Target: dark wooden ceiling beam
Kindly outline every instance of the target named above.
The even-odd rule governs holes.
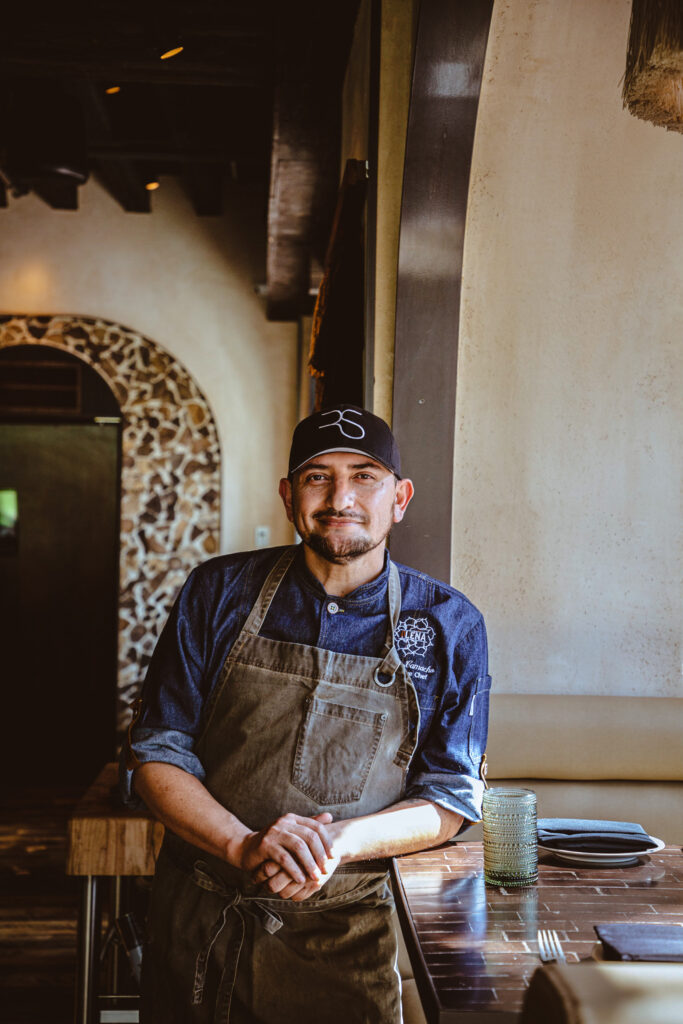
[[[93,167],[99,179],[115,200],[128,212],[149,213],[151,209],[150,195],[135,168],[125,156],[110,155],[106,160],[93,160]],[[106,138],[112,139],[113,134],[110,118],[101,94],[91,82],[83,85],[82,98],[89,107],[100,134]]]
[[[315,258],[322,263],[332,218],[338,184],[339,111],[332,97],[316,92],[314,83],[288,83],[276,88],[271,165],[271,181],[268,211],[268,239],[266,269],[267,285],[267,315],[270,320],[292,320],[311,310],[311,267]]]
[[[259,154],[254,153],[198,148],[191,150],[187,144],[173,147],[164,147],[150,143],[131,143],[112,141],[89,144],[87,149],[88,155],[94,159],[102,160],[121,159],[137,162],[211,164],[227,166],[240,159],[252,159]]]
[[[291,117],[291,89],[276,93],[274,130],[271,163],[271,180],[268,213],[268,238],[266,272],[267,286],[267,315],[270,320],[295,320],[311,303],[308,295],[310,280],[310,236],[314,199],[320,172],[320,159],[315,147],[321,144],[322,138],[315,139],[312,132],[309,137],[302,139],[301,124]],[[298,136],[297,142],[290,141],[293,134]]]
[[[311,286],[318,283],[331,228],[339,182],[339,150],[341,130],[341,91],[358,5],[357,0],[335,5],[320,4],[319,0],[303,0],[294,6],[280,5],[278,19],[279,58],[276,74],[271,161],[271,179],[268,212],[267,279],[267,317],[272,320],[292,320],[312,310]],[[312,269],[318,271],[312,279]]]
[[[139,213],[151,213],[150,193],[145,189],[139,178],[133,175],[129,164],[125,161],[109,160],[105,162],[97,162],[93,164],[93,172],[104,187],[126,212]]]
[[[80,94],[87,110],[88,165],[126,211],[149,211],[150,196],[143,186],[153,174],[174,174],[183,179],[198,213],[217,213],[227,178],[263,185],[268,176],[274,82],[293,83],[298,91],[283,118],[288,135],[272,162],[277,182],[275,237],[270,261],[273,290],[270,314],[293,316],[310,307],[311,268],[322,262],[332,217],[338,180],[339,94],[359,0],[322,6],[318,0],[297,0],[292,6],[269,0],[243,0],[217,5],[214,0],[160,0],[134,7],[111,0],[98,0],[81,11],[72,5],[50,8],[37,31],[34,12],[16,3],[8,12],[4,23],[6,43],[0,68],[0,89],[11,101],[32,84],[49,90],[55,82],[67,95]],[[155,58],[163,38],[173,36],[186,47],[182,54],[166,62]],[[168,117],[161,116],[154,92],[164,92]],[[105,87],[121,85],[120,95],[105,96]],[[289,282],[279,292],[281,271]]]
[[[227,181],[247,182],[265,188],[268,179],[274,72],[285,32],[301,39],[309,16],[298,22],[299,0],[290,8],[272,0],[235,0],[226,5],[210,0],[157,0],[137,5],[121,4],[119,0],[95,0],[89,4],[52,5],[37,22],[31,5],[10,5],[3,20],[4,42],[0,66],[0,91],[3,109],[19,109],[27,92],[38,91],[41,98],[59,92],[69,99],[78,96],[86,116],[84,162],[126,211],[145,212],[152,208],[145,184],[165,174],[180,178],[199,215],[219,214]],[[184,51],[169,61],[159,60],[163,47],[182,44]],[[116,93],[104,94],[111,86],[121,86]],[[41,189],[55,190],[39,179]],[[54,201],[68,202],[54,194]]]
[[[112,60],[79,61],[76,65],[71,58],[51,58],[40,55],[20,56],[3,56],[0,72],[1,77],[80,78],[105,83],[123,83],[168,84],[232,89],[263,89],[267,74],[254,74],[253,62],[244,68],[230,67],[223,65],[210,66],[205,63],[192,63],[177,61],[128,62]]]
[[[224,176],[214,167],[198,166],[194,165],[186,169],[182,176],[183,183],[193,205],[195,212],[198,216],[220,216],[223,212]]]
[[[32,190],[53,209],[68,210],[78,210],[78,186],[76,182],[56,179],[48,179],[32,186]]]
[[[182,175],[183,182],[197,215],[202,216],[219,216],[223,211],[223,166],[231,161],[223,155],[219,162],[203,161],[199,165],[196,160],[200,151],[189,148],[187,134],[179,126],[176,108],[169,100],[168,91],[156,86],[153,89],[154,100],[171,139],[180,152],[184,152],[184,158],[178,161],[183,168]]]

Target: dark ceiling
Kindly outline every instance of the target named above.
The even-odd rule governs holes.
[[[341,86],[359,0],[338,3],[312,2],[176,0],[134,4],[92,0],[89,4],[51,3],[49,7],[16,4],[3,12],[3,41],[0,62],[0,205],[7,205],[7,191],[18,197],[32,190],[55,209],[78,209],[78,185],[94,174],[127,212],[150,213],[154,194],[145,186],[168,174],[179,177],[198,215],[220,215],[226,183],[262,186],[265,198],[270,191],[268,218],[269,314],[275,319],[295,317],[307,305],[311,263],[322,259],[331,221],[338,178]],[[180,45],[183,52],[162,60],[161,53]]]

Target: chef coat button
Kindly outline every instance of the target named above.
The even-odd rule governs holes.
[[[335,615],[340,610],[338,604],[334,602],[330,602],[327,606],[328,613]]]

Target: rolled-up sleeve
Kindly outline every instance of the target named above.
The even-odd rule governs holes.
[[[133,807],[141,805],[132,789],[134,773],[137,767],[147,762],[164,762],[180,768],[203,781],[205,775],[203,765],[193,750],[199,732],[206,687],[206,613],[200,584],[193,572],[188,579],[174,605],[154,651],[143,686],[140,704],[129,730],[121,753],[120,770],[121,793],[125,803]]]
[[[426,799],[463,816],[469,822],[480,820],[484,785],[481,768],[487,742],[490,681],[488,670],[487,638],[483,618],[479,619],[455,647],[450,675],[426,736],[421,740],[409,772],[406,794],[408,798]]]

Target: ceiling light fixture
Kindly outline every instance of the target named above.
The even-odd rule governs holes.
[[[106,94],[111,95],[115,94],[119,92],[120,92],[120,86],[113,86],[111,87],[110,87],[105,90]]]
[[[177,46],[167,50],[160,55],[160,59],[165,60],[175,56],[182,52],[184,48],[183,46]]]
[[[145,184],[145,189],[149,191],[154,191],[160,187],[160,183],[157,181],[150,181]]]

